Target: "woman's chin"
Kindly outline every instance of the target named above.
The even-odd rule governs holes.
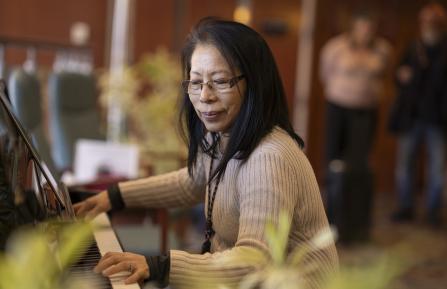
[[[205,123],[205,126],[207,130],[207,131],[212,132],[218,133],[223,131],[219,126],[213,125],[206,125]]]
[[[220,133],[222,132],[226,132],[228,129],[226,125],[222,123],[211,123],[204,121],[206,122],[203,122],[207,130],[207,131],[212,132]]]

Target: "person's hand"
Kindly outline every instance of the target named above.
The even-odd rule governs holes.
[[[76,215],[80,217],[84,217],[90,219],[94,218],[101,213],[109,211],[111,208],[111,204],[108,195],[107,191],[102,191],[96,195],[74,205],[73,207]]]
[[[413,71],[411,67],[406,65],[399,67],[397,71],[397,77],[400,83],[405,84],[407,84],[412,79],[413,75]]]
[[[101,259],[97,265],[94,269],[94,273],[103,273],[101,274],[107,277],[122,271],[130,272],[130,276],[124,281],[126,285],[127,284],[141,282],[146,279],[149,278],[150,274],[149,267],[146,260],[144,256],[132,253],[126,252],[122,253],[116,252],[107,252]]]

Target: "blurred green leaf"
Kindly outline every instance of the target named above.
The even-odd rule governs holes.
[[[67,289],[67,283],[64,283],[64,270],[71,264],[76,261],[76,256],[79,256],[79,250],[86,246],[89,238],[91,238],[91,226],[85,223],[63,224],[56,222],[46,224],[33,227],[27,227],[15,232],[8,242],[6,250],[0,257],[0,289]],[[82,288],[78,281],[73,283],[73,287],[75,283],[78,288]]]
[[[272,259],[273,259],[274,265],[282,265],[285,260],[286,249],[291,223],[290,218],[285,213],[281,213],[279,217],[278,225],[271,222],[267,223],[266,228],[266,237],[269,247]]]
[[[236,251],[232,254],[224,255],[220,257],[216,260],[216,263],[223,265],[239,264],[241,266],[258,266],[263,264],[267,264],[268,258],[265,253],[258,249],[250,247],[238,247],[231,250]]]
[[[90,224],[85,222],[79,222],[71,225],[66,228],[61,232],[61,236],[59,241],[60,245],[58,248],[58,255],[60,263],[62,268],[65,268],[74,263],[80,255],[82,255],[87,249],[93,239],[93,232],[92,228]]]
[[[294,250],[290,255],[288,259],[288,263],[293,266],[299,266],[301,262],[303,262],[306,256],[313,251],[320,250],[328,247],[334,244],[336,237],[336,233],[329,227],[324,229],[319,232],[310,240],[309,244],[304,243],[299,247]]]
[[[388,255],[378,257],[372,264],[365,267],[345,267],[340,270],[339,274],[330,280],[326,288],[329,289],[338,289],[342,288],[347,289],[355,289],[359,288],[366,289],[385,289],[393,279],[405,270],[406,266]]]

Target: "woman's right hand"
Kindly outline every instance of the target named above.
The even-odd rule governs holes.
[[[108,195],[107,191],[102,191],[96,195],[76,204],[73,206],[75,213],[78,217],[84,217],[90,219],[94,218],[101,213],[109,211],[111,208],[111,204]]]

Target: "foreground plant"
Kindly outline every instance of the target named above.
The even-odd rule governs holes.
[[[0,289],[55,289],[86,288],[87,284],[82,284],[79,280],[75,280],[66,274],[66,269],[75,262],[80,255],[86,250],[92,238],[92,233],[91,226],[86,223],[79,223],[65,224],[53,222],[39,225],[37,227],[22,229],[13,236],[9,240],[6,250],[0,257]]]
[[[237,264],[241,266],[256,268],[253,273],[249,274],[235,287],[231,287],[226,284],[213,284],[212,288],[225,289],[235,288],[242,289],[306,289],[310,288],[306,281],[306,277],[314,271],[316,265],[309,261],[307,257],[315,251],[323,249],[332,244],[337,235],[329,229],[321,231],[306,245],[298,248],[288,255],[286,249],[291,222],[285,214],[281,214],[277,225],[269,223],[266,228],[266,238],[269,249],[269,255],[254,248],[245,248],[237,254],[215,260],[222,265]],[[398,245],[387,251],[382,252],[364,266],[360,267],[341,265],[340,270],[324,281],[320,289],[384,289],[391,288],[393,280],[409,268],[413,262],[410,257],[411,248],[404,245]],[[194,276],[197,283],[196,288],[210,288],[210,282],[204,284],[202,276]]]
[[[246,276],[240,283],[238,289],[303,289],[307,288],[306,281],[306,276],[312,272],[315,267],[306,257],[314,251],[323,249],[334,243],[334,234],[329,228],[320,232],[305,246],[298,248],[288,256],[286,248],[291,224],[290,220],[286,214],[281,214],[277,226],[272,223],[268,223],[266,227],[266,238],[269,249],[270,257],[259,250],[248,248],[241,254],[225,258],[219,261],[227,264],[234,263],[255,267],[264,264],[261,268]]]

